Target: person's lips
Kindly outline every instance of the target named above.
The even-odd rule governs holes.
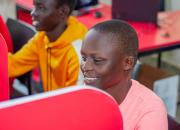
[[[88,85],[93,84],[98,80],[98,78],[92,77],[84,76],[84,80],[85,84],[90,84]]]
[[[36,20],[33,20],[32,25],[35,26],[39,25],[40,22]]]

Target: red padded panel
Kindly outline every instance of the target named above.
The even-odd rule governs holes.
[[[2,35],[1,34],[0,32],[0,62],[1,60],[0,65],[0,101],[6,100],[9,99],[9,86],[8,71],[8,52],[6,43]]]
[[[0,104],[0,122],[1,130],[34,130],[32,129],[39,130],[122,130],[122,120],[119,108],[116,102],[108,95],[96,89],[91,88],[82,86],[78,87],[68,88],[46,93],[32,96]]]
[[[11,36],[7,27],[1,16],[0,17],[0,32],[4,38],[6,42],[8,49],[9,52],[13,52],[13,46]]]

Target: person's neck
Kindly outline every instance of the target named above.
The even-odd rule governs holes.
[[[130,78],[129,78],[125,80],[121,82],[120,82],[114,86],[106,89],[105,91],[110,94],[110,95],[114,97],[114,98],[117,102],[119,105],[123,102],[128,93],[130,88],[131,88],[132,82]]]
[[[62,33],[63,33],[67,26],[65,22],[60,24],[55,28],[55,29],[49,32],[46,32],[46,36],[47,35],[49,40],[51,41],[49,42],[53,42],[57,40]]]

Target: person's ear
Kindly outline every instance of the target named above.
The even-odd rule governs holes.
[[[127,71],[132,70],[134,65],[135,59],[133,56],[125,56],[124,61],[124,70]]]
[[[69,16],[70,10],[70,9],[67,5],[63,5],[59,7],[58,12],[61,17],[65,17]]]

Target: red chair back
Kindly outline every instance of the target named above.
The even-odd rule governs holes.
[[[68,88],[59,90],[41,94],[24,97],[20,99],[16,99],[13,101],[6,102],[0,104],[0,124],[1,130],[34,130],[32,129],[41,130],[122,130],[122,119],[120,111],[118,105],[112,97],[105,93],[99,90],[89,87],[80,86],[80,87],[75,86]]]
[[[9,99],[9,86],[8,71],[8,52],[6,43],[2,35],[0,33],[0,62],[1,60],[0,65],[0,101],[3,101]]]
[[[13,52],[13,45],[11,36],[7,27],[4,21],[3,20],[3,19],[0,15],[0,32],[4,38],[6,42],[8,48],[8,52]]]

